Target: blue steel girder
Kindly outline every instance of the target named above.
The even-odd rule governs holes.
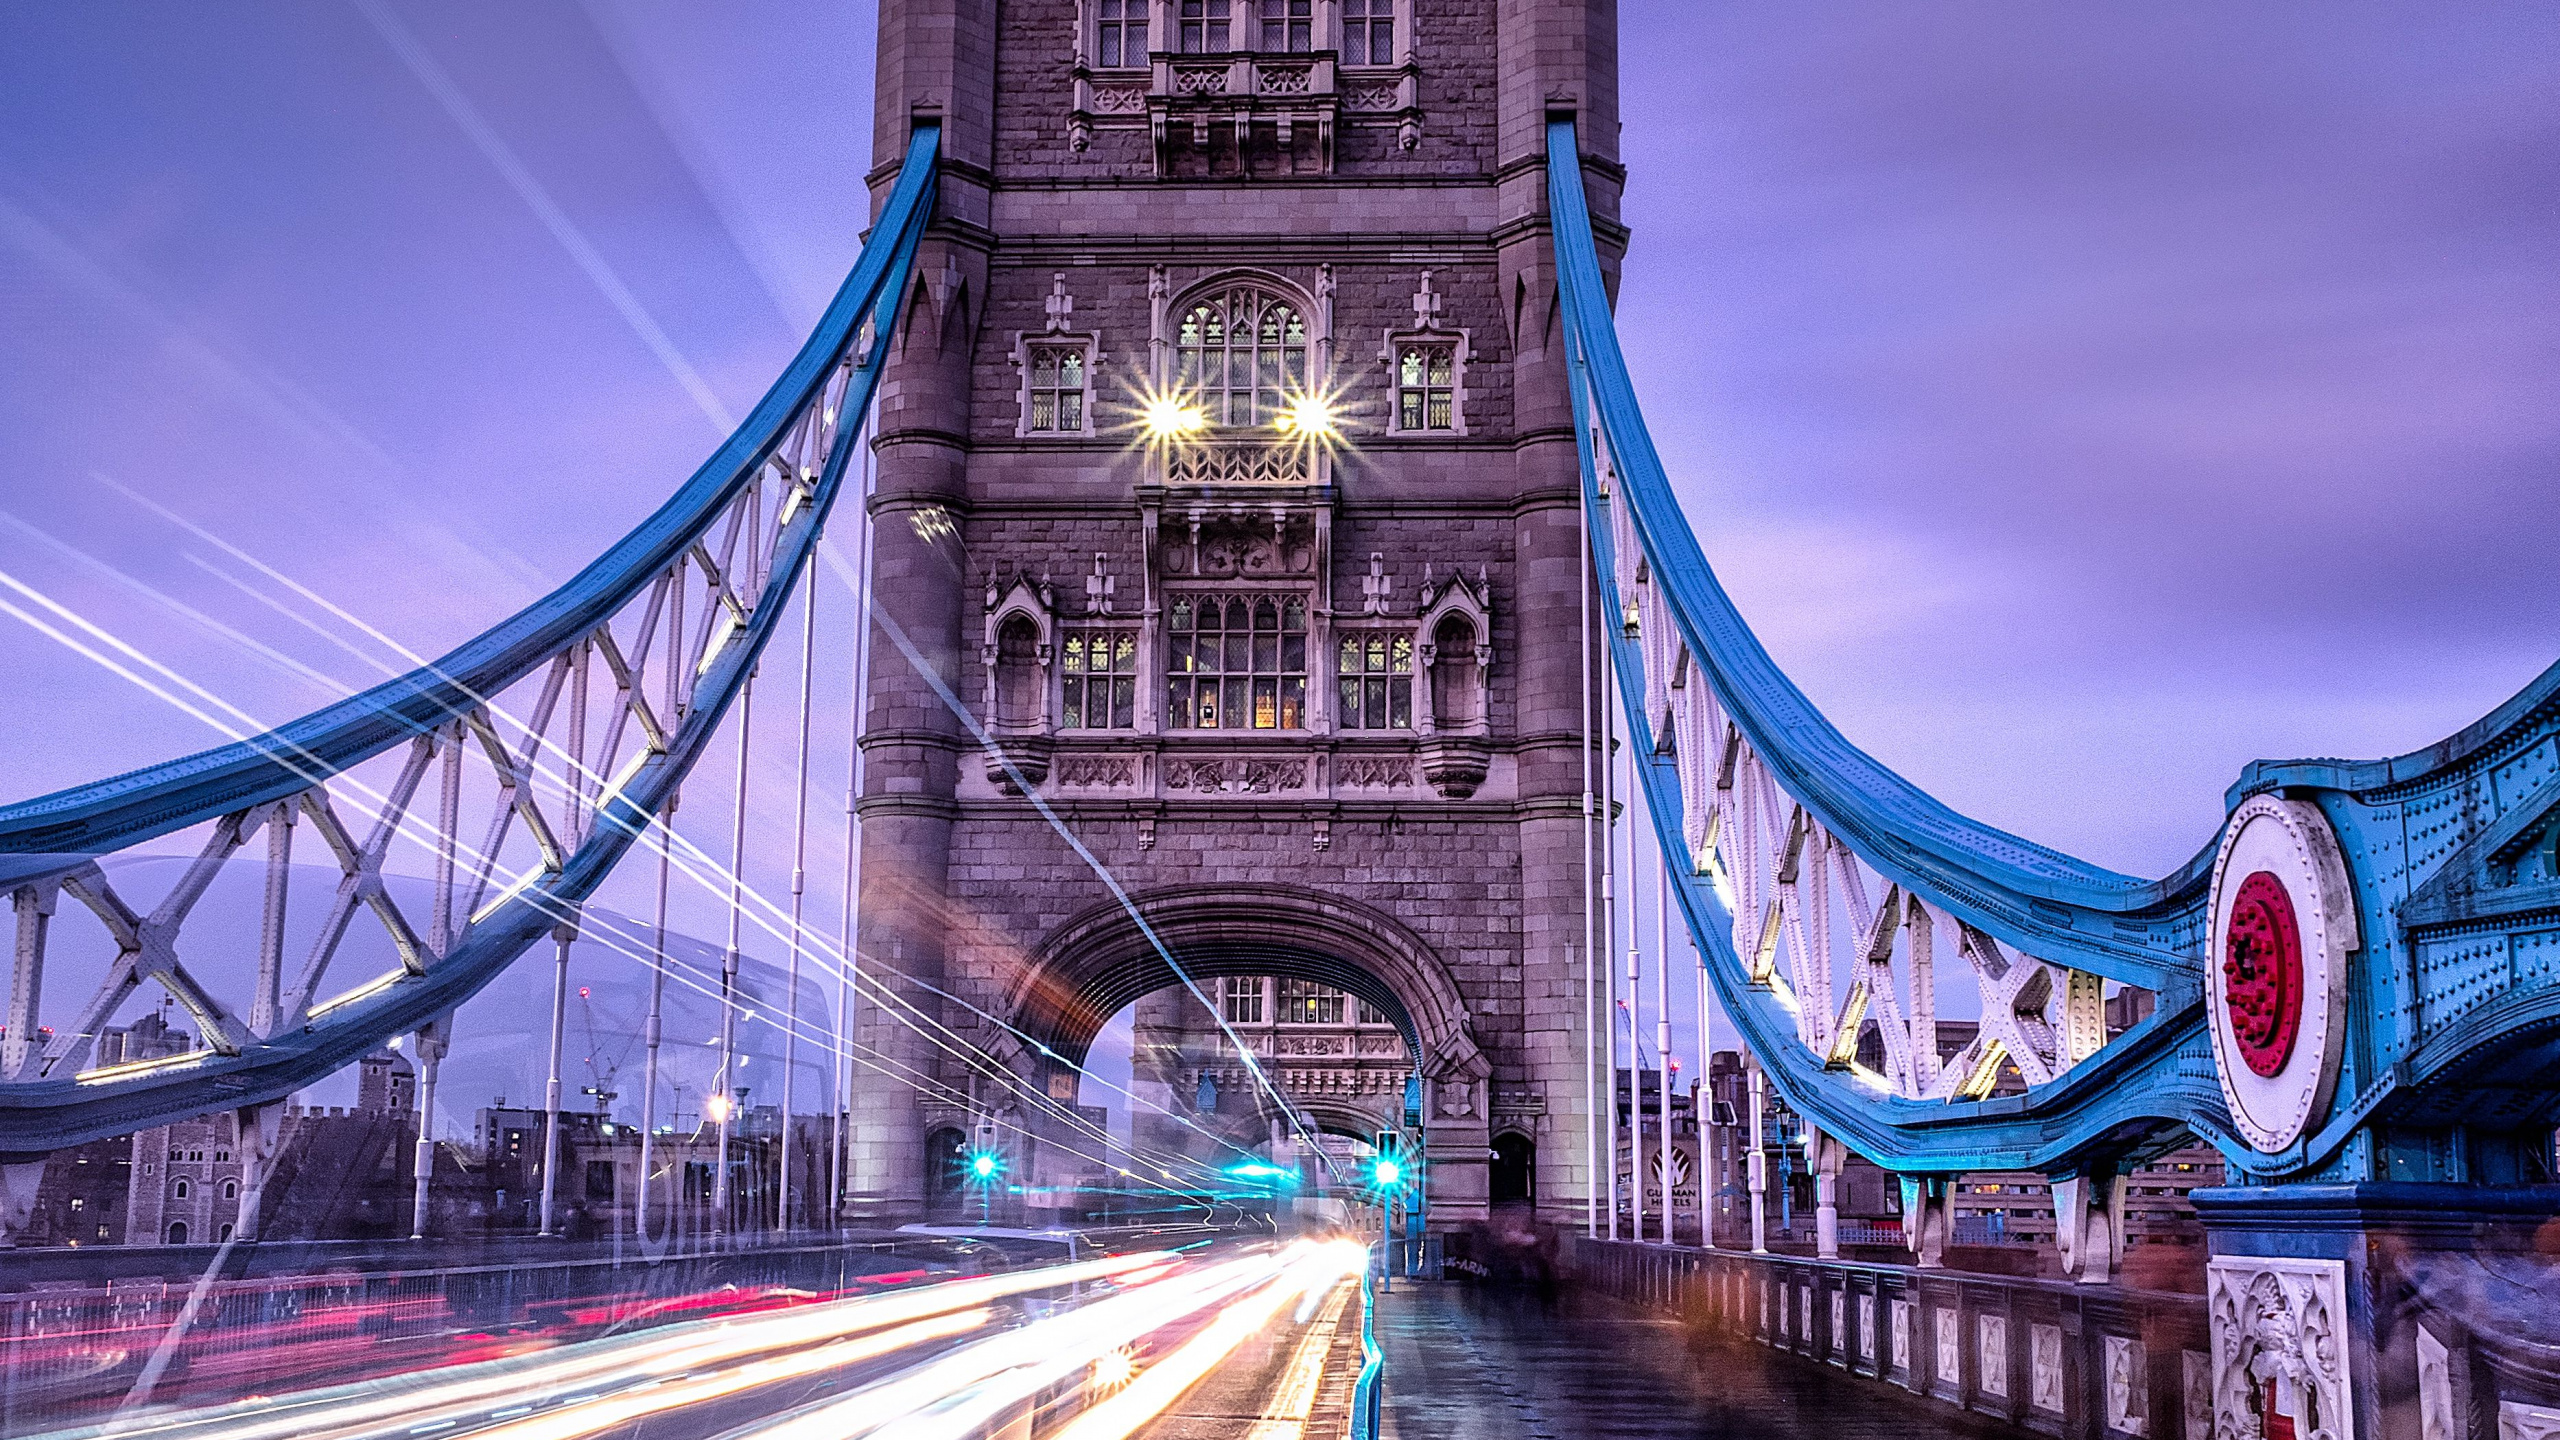
[[[1548,190],[1588,520],[1607,639],[1644,797],[1673,872],[1673,891],[1722,1004],[1791,1106],[1871,1160],[1904,1173],[2104,1168],[2194,1133],[2253,1175],[2303,1174],[2340,1159],[2362,1123],[2392,1114],[2461,1107],[2447,1086],[2495,1080],[2513,1092],[2503,1123],[2549,1123],[2560,992],[2560,739],[2560,665],[2463,735],[2407,758],[2359,764],[2321,761],[2253,765],[2228,800],[2272,790],[2318,803],[2343,849],[2365,942],[2350,966],[2349,1038],[2331,1117],[2281,1155],[2255,1152],[2234,1129],[2217,1077],[2204,1007],[2214,843],[2168,877],[2149,882],[2090,865],[1959,815],[1850,744],[1776,666],[1714,579],[1651,442],[1616,340],[1570,120],[1549,125]],[[1921,1058],[1926,967],[1910,985],[1911,1022],[1899,1021],[1891,964],[1915,965],[1948,926],[1987,996],[1984,1023],[2016,1044],[2048,1044],[2023,1093],[1984,1099]],[[2086,1004],[2104,992],[2098,977],[2151,992],[2156,1010],[2118,1035],[2053,1032],[2074,1022],[2054,986]],[[1807,872],[1825,905],[1836,882],[1852,913],[1847,946],[1805,917]],[[1868,1073],[1853,1057],[1871,1007],[1884,1007],[1886,1042],[1891,1075]],[[2424,958],[2435,934],[2468,936],[2466,960]],[[1831,968],[1841,951],[1858,979],[1835,1008]],[[1774,961],[1781,952],[1798,966],[1791,986]],[[1886,891],[1871,904],[1865,871]]]
[[[654,823],[752,673],[838,497],[934,205],[939,127],[920,123],[861,256],[809,337],[761,401],[666,504],[560,588],[438,660],[259,736],[0,809],[0,894],[16,899],[23,950],[31,907],[53,908],[58,889],[92,900],[125,951],[120,974],[128,994],[154,941],[148,925],[125,924],[95,861],[195,825],[217,825],[199,871],[227,856],[264,807],[287,801],[331,839],[349,878],[340,895],[378,896],[380,855],[431,757],[450,747],[449,773],[474,742],[489,759],[500,811],[471,899],[486,890],[499,863],[494,844],[519,824],[539,844],[540,862],[457,927],[440,954],[403,942],[414,963],[334,1002],[311,1004],[323,952],[269,1034],[254,1035],[202,995],[178,995],[217,1043],[178,1057],[70,1074],[94,1036],[62,1036],[42,1055],[22,1035],[0,1063],[0,1155],[25,1156],[209,1112],[281,1099],[395,1037],[447,1016],[546,933],[564,924]],[[590,659],[622,680],[613,738],[636,716],[642,742],[614,778],[576,773],[585,755],[568,754],[566,831],[549,826],[531,797],[546,724],[574,667],[581,701]],[[655,634],[665,596],[691,579],[708,593],[695,642],[678,656],[678,620],[667,620],[669,714],[652,712],[631,675],[648,657],[619,650],[610,622],[636,607],[648,607],[640,634]],[[329,783],[405,742],[414,755],[372,844],[359,847],[335,820]],[[531,724],[500,712],[495,698],[532,676],[544,681]],[[497,732],[502,719],[527,733],[516,755]],[[167,931],[180,922],[192,897],[164,902]],[[179,993],[184,973],[163,957],[157,976]],[[111,992],[91,1007],[100,1021],[114,1011]],[[763,502],[768,479],[776,488],[769,521]]]
[[[2364,950],[2350,977],[2351,1037],[2332,1114],[2304,1143],[2302,1162],[2346,1179],[2527,1179],[2489,1165],[2485,1154],[2466,1157],[2467,1175],[2444,1154],[2448,1136],[2512,1134],[2547,1155],[2548,1130],[2560,1120],[2560,664],[2555,664],[2492,714],[2437,745],[2387,760],[2257,762],[2229,790],[2230,805],[2270,792],[2315,800],[2339,837],[2353,875]]]

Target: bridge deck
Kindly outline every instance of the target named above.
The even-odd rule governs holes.
[[[1676,1321],[1597,1296],[1568,1297],[1551,1311],[1527,1295],[1476,1292],[1453,1283],[1400,1283],[1379,1305],[1375,1326],[1386,1355],[1385,1435],[1392,1440],[1563,1440],[1606,1435],[1615,1440],[1692,1440],[1729,1436],[1768,1440],[1870,1440],[1938,1433],[1966,1433],[1833,1380],[1808,1366],[1760,1348],[1692,1341]]]

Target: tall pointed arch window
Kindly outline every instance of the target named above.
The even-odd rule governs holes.
[[[1257,285],[1234,285],[1194,300],[1182,310],[1176,337],[1176,388],[1196,397],[1212,426],[1247,427],[1277,422],[1286,411],[1289,396],[1303,393],[1308,384],[1309,328],[1304,314],[1292,301]]]

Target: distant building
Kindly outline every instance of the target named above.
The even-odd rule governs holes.
[[[414,1114],[417,1102],[415,1073],[406,1055],[385,1049],[366,1056],[359,1062],[357,1113],[367,1115]]]
[[[130,1213],[132,1150],[130,1139],[119,1137],[76,1146],[49,1154],[31,1215],[15,1240],[22,1246],[124,1244],[126,1223]]]
[[[233,1238],[246,1178],[237,1148],[237,1116],[228,1111],[137,1132],[132,1138],[126,1235],[129,1243],[178,1245],[216,1243]]]
[[[1312,981],[1248,975],[1210,982],[1221,1013],[1214,1018],[1189,991],[1177,986],[1138,1000],[1133,1017],[1134,1138],[1138,1159],[1161,1170],[1163,1157],[1180,1156],[1219,1167],[1247,1156],[1298,1166],[1302,1147],[1281,1109],[1238,1052],[1238,1041],[1249,1049],[1262,1076],[1317,1131],[1360,1144],[1403,1125],[1407,1086],[1414,1067],[1403,1037],[1391,1018],[1358,998]]]

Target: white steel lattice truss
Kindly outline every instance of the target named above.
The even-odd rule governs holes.
[[[2010,1064],[2029,1087],[2048,1083],[2097,1052],[2108,1039],[2101,977],[2022,954],[1879,874],[1796,800],[1727,714],[1663,607],[1626,510],[1608,499],[1615,488],[1606,437],[1595,413],[1592,424],[1598,491],[1612,536],[1621,625],[1642,656],[1642,704],[1657,746],[1677,762],[1687,863],[1711,882],[1733,919],[1732,945],[1750,983],[1772,990],[1794,1014],[1798,1040],[1824,1063],[1905,1099],[1982,1099]],[[1942,943],[1972,976],[1981,999],[1976,1037],[1942,1062],[1938,1037],[1936,981]],[[1861,1038],[1871,1029],[1882,1050],[1881,1072],[1860,1062]]]
[[[616,854],[649,819],[619,800],[645,763],[666,758],[680,729],[716,724],[727,694],[721,661],[790,597],[791,585],[773,583],[780,546],[814,502],[843,428],[860,423],[843,406],[856,367],[849,353],[788,422],[781,442],[659,573],[626,596],[618,611],[495,693],[477,694],[430,730],[333,775],[315,758],[279,747],[274,756],[313,781],[294,795],[242,808],[200,826],[203,844],[180,878],[146,915],[90,860],[15,887],[16,961],[0,1079],[110,1081],[155,1069],[177,1069],[303,1028],[433,967],[521,895],[562,925],[574,924],[575,906],[545,901],[541,890],[609,840]],[[186,921],[225,867],[261,832],[267,837],[260,951],[251,993],[227,999],[201,983],[181,959]],[[201,1028],[205,1049],[90,1068],[97,1038],[145,982],[158,982]],[[47,1027],[43,974],[64,894],[96,918],[117,951],[102,984]],[[321,999],[361,910],[382,929],[398,967]],[[433,877],[423,926],[383,883],[386,860],[402,844],[425,852]],[[291,882],[298,830],[307,829],[334,861],[341,878],[327,895],[298,893]],[[305,954],[287,956],[288,921],[318,907],[318,934]]]

